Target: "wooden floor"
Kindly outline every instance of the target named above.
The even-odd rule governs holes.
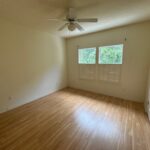
[[[146,115],[144,112],[143,105],[139,103],[131,102],[115,98],[72,89],[65,89],[49,96],[18,108],[0,115],[0,149],[3,150],[150,150],[150,124]]]

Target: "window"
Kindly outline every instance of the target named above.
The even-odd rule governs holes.
[[[96,48],[85,48],[81,49],[78,49],[78,63],[81,64],[96,64]]]
[[[121,44],[117,45],[107,46],[99,47],[99,62],[97,63],[102,64],[122,64],[123,56],[123,44]]]
[[[86,48],[82,48],[78,49],[78,64],[80,64],[79,67],[79,78],[82,79],[89,80],[93,80],[107,82],[115,83],[119,83],[121,78],[121,69],[122,65],[120,65],[121,64],[123,63],[123,44],[118,44],[116,45],[111,45],[98,47]],[[116,64],[120,64],[118,65],[116,65]],[[105,64],[107,65],[102,65]]]

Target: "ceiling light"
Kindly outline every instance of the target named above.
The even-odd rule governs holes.
[[[68,30],[73,31],[77,28],[76,27],[73,23],[70,23],[68,26]]]

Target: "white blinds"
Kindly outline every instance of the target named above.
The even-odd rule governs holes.
[[[83,65],[79,65],[79,77],[80,79],[95,80],[110,82],[117,83],[120,81],[121,75],[121,66],[123,65],[98,65],[94,64],[96,65],[81,64]]]

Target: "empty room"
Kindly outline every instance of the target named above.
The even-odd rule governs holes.
[[[150,150],[150,0],[0,0],[0,150]]]

